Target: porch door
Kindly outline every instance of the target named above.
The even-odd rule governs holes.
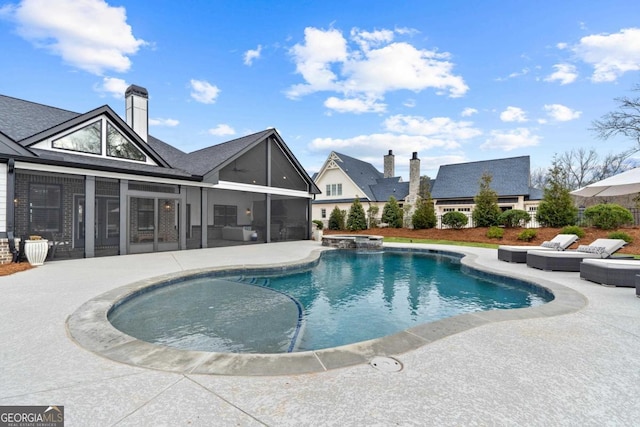
[[[97,197],[95,203],[95,247],[98,248],[110,246],[117,246],[119,242],[120,225],[119,224],[119,199],[110,197]],[[84,196],[76,196],[74,204],[74,227],[73,235],[74,247],[81,248],[85,246],[85,216],[86,202]]]
[[[175,250],[179,250],[179,203],[177,199],[142,197],[130,197],[129,202],[129,253],[136,253]]]

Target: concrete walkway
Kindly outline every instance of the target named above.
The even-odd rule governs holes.
[[[444,338],[398,356],[405,368],[399,372],[382,372],[366,364],[310,374],[263,377],[199,375],[152,370],[115,362],[83,349],[68,337],[64,322],[83,303],[110,290],[138,281],[183,270],[230,265],[286,263],[307,258],[320,245],[311,241],[52,262],[26,272],[0,278],[0,405],[65,405],[66,426],[291,425],[577,425],[638,425],[640,414],[640,301],[631,288],[609,288],[580,280],[577,273],[545,272],[498,261],[495,250],[425,245],[420,246],[464,252],[475,257],[474,263],[487,270],[575,289],[587,299],[586,307],[568,314],[489,323]]]

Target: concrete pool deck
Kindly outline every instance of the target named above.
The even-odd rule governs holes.
[[[65,405],[66,426],[143,425],[534,425],[635,425],[640,418],[640,406],[636,404],[640,388],[640,302],[633,289],[605,287],[579,279],[579,273],[547,272],[498,261],[496,250],[435,245],[415,245],[420,247],[466,253],[475,257],[474,263],[487,271],[536,281],[569,295],[570,307],[563,314],[484,323],[473,328],[459,328],[454,320],[439,333],[444,337],[396,356],[404,366],[400,372],[382,372],[365,363],[312,374],[261,376],[204,375],[148,369],[112,361],[79,347],[67,334],[66,321],[82,304],[104,293],[132,283],[187,270],[249,264],[278,264],[304,260],[321,245],[317,242],[307,241],[51,262],[35,269],[0,278],[0,316],[0,405]]]

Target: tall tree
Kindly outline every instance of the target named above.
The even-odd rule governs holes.
[[[612,137],[620,135],[635,141],[637,147],[640,147],[640,97],[626,97],[614,98],[618,105],[618,109],[606,114],[599,120],[594,120],[592,128],[600,138],[606,140]],[[640,84],[633,89],[634,92],[640,92]]]
[[[365,214],[364,209],[358,197],[356,197],[350,208],[347,218],[346,228],[351,231],[363,230],[367,229],[367,223]]]
[[[553,164],[549,171],[549,177],[547,187],[545,187],[543,199],[540,203],[536,214],[536,218],[543,226],[552,227],[561,227],[575,224],[577,217],[578,210],[571,197],[569,189],[566,186],[567,179],[564,171],[558,164],[557,159],[554,159]]]
[[[499,223],[498,218],[501,213],[501,211],[498,205],[498,194],[491,188],[492,176],[489,172],[484,172],[480,180],[480,188],[478,194],[474,197],[475,206],[472,215],[475,227],[488,227],[496,225]]]

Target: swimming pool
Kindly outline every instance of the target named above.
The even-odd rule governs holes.
[[[316,263],[275,274],[266,269],[229,273],[201,274],[162,283],[117,303],[108,315],[110,321],[120,331],[144,341],[188,350],[241,353],[275,353],[326,349],[392,335],[415,326],[462,314],[489,310],[534,307],[554,299],[552,294],[540,287],[467,268],[461,265],[459,254],[438,251],[390,250],[373,252],[344,251],[325,251]]]

